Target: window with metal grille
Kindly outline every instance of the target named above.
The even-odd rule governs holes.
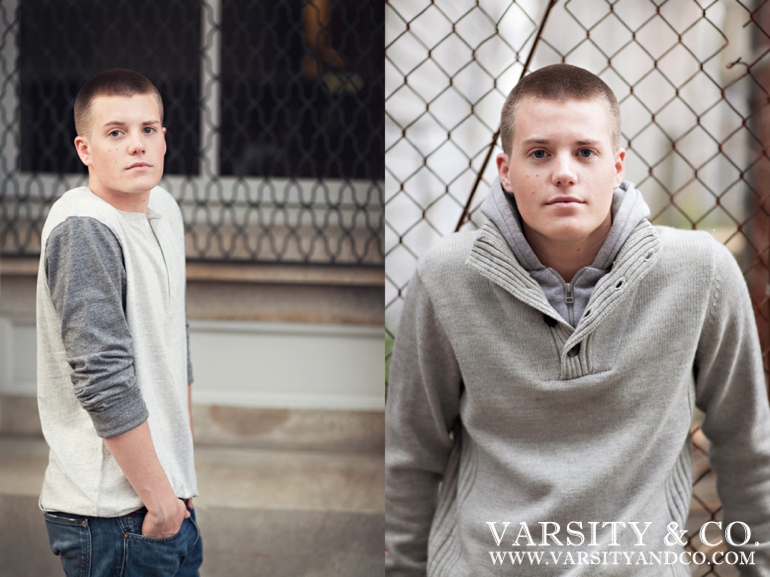
[[[256,262],[382,267],[384,147],[383,90],[384,5],[373,0],[277,0],[132,1],[120,0],[0,0],[0,135],[0,250],[4,256],[35,256],[39,250],[39,236],[48,206],[65,191],[88,181],[72,143],[75,135],[71,109],[78,90],[91,76],[109,67],[126,67],[142,72],[155,83],[164,99],[168,147],[165,177],[161,183],[178,199],[186,222],[188,258],[207,261]]]

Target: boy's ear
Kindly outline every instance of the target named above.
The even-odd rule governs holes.
[[[614,179],[614,185],[616,189],[622,183],[625,176],[625,161],[626,153],[625,149],[620,148],[616,153],[615,160],[615,169],[616,171]]]
[[[496,162],[498,173],[502,187],[506,192],[513,193],[509,178],[510,162],[508,156],[504,153],[499,153],[496,158]]]
[[[81,161],[86,167],[90,166],[90,149],[89,144],[87,140],[81,136],[77,136],[74,141],[75,147],[79,157]]]

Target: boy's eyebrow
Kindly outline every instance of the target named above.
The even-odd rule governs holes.
[[[538,137],[532,137],[527,139],[526,139],[521,142],[522,145],[533,145],[531,144],[547,145],[551,143],[550,139]],[[586,139],[580,139],[574,142],[577,146],[588,146],[601,144],[601,140],[588,138]]]
[[[596,145],[601,144],[602,141],[597,139],[583,139],[576,141],[576,144],[581,146]]]
[[[546,145],[544,144],[549,144],[550,140],[543,138],[532,137],[527,139],[526,139],[521,142],[522,145],[541,144]]]
[[[102,125],[105,127],[110,126],[114,126],[123,127],[127,126],[129,123],[119,120],[109,120]],[[148,125],[156,125],[154,124],[161,125],[160,120],[149,120],[141,122],[144,126]]]

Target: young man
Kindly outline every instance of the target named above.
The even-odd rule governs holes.
[[[386,569],[391,576],[563,575],[584,576],[690,575],[690,568],[711,560],[738,565],[742,575],[770,575],[770,415],[752,306],[740,270],[728,250],[705,233],[650,226],[648,208],[638,191],[623,179],[625,152],[620,146],[620,114],[615,96],[599,78],[580,68],[557,64],[529,74],[511,91],[502,112],[502,153],[497,157],[498,177],[482,210],[489,220],[479,231],[448,236],[421,259],[409,287],[392,358],[386,413]],[[703,430],[712,442],[711,456],[724,509],[724,521],[704,535],[709,542],[732,544],[736,557],[705,559],[684,550],[684,528],[691,499],[691,448],[689,430],[695,406],[706,412]]]
[[[68,191],[53,205],[43,230],[37,295],[38,395],[42,429],[51,451],[40,500],[53,552],[60,556],[66,575],[110,575],[196,576],[202,560],[201,541],[191,501],[197,494],[190,412],[190,373],[185,321],[185,252],[182,216],[171,194],[156,186],[162,177],[166,149],[162,100],[155,86],[143,76],[130,70],[112,69],[95,76],[81,88],[75,103],[76,150],[89,172],[89,185]]]

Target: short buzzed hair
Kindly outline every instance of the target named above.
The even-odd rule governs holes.
[[[616,97],[607,84],[594,74],[582,68],[565,64],[557,64],[542,68],[525,76],[510,92],[503,106],[501,114],[501,143],[505,153],[510,157],[515,127],[515,116],[519,103],[525,98],[531,98],[557,101],[601,99],[605,105],[610,123],[611,143],[616,149],[620,147],[620,110]]]
[[[158,105],[162,125],[164,112],[162,99],[159,92],[153,83],[143,75],[131,70],[115,68],[107,70],[91,78],[79,91],[75,101],[74,108],[75,126],[78,136],[83,136],[87,134],[90,128],[90,117],[91,105],[94,99],[99,96],[131,96],[139,94],[149,94],[154,97]]]

